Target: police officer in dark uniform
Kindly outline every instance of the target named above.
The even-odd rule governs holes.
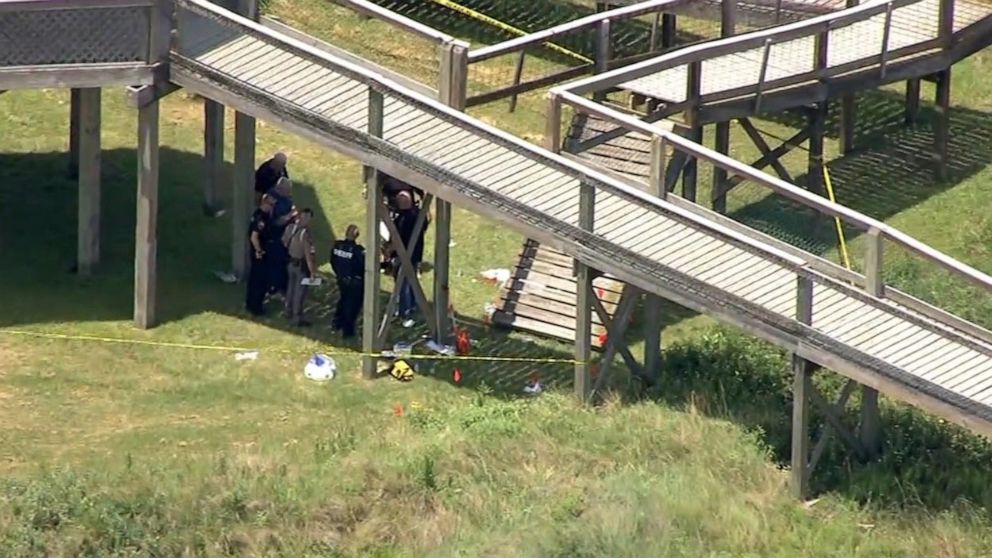
[[[249,229],[249,239],[251,255],[250,260],[250,268],[247,285],[246,308],[252,315],[259,316],[264,314],[264,300],[268,290],[270,273],[267,267],[266,249],[269,244],[272,231],[271,218],[274,200],[269,195],[263,195],[258,208],[254,212],[251,219]]]
[[[339,297],[333,322],[333,328],[342,332],[343,337],[348,338],[355,336],[355,323],[362,306],[364,294],[363,287],[365,260],[365,249],[356,242],[360,232],[356,225],[352,224],[347,227],[344,240],[339,240],[335,242],[331,250],[330,259],[331,266],[336,276],[339,293]]]

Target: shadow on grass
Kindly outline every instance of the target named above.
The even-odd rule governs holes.
[[[829,163],[829,172],[838,203],[883,221],[953,187],[984,169],[992,162],[992,115],[961,107],[952,107],[950,115],[948,179],[940,182],[935,176],[933,123],[935,115],[933,105],[922,104],[919,121],[912,127],[904,126],[904,97],[888,91],[870,91],[857,96],[856,151]],[[836,247],[837,238],[833,220],[813,210],[780,196],[772,195],[733,212],[732,217],[756,229],[811,251],[821,254]],[[794,111],[761,117],[798,128],[804,125],[801,114]],[[826,127],[835,138],[839,124],[839,103],[833,103]],[[806,175],[795,176],[798,184],[805,184]]]
[[[131,320],[133,311],[134,243],[136,162],[134,149],[116,149],[103,152],[101,262],[91,276],[75,275],[76,255],[77,183],[67,176],[67,153],[0,153],[0,239],[4,262],[0,285],[5,301],[0,317],[0,327]],[[268,316],[255,321],[244,310],[245,284],[227,285],[218,280],[212,272],[230,269],[231,214],[216,219],[202,216],[202,157],[197,154],[162,148],[158,226],[158,320],[163,325],[207,312],[231,316],[328,344],[359,349],[358,342],[347,343],[331,331],[330,324],[338,294],[333,282],[311,289],[305,314],[314,324],[309,328],[290,328],[276,300],[267,303]],[[464,387],[488,386],[495,395],[519,397],[526,382],[536,374],[547,387],[570,389],[573,369],[570,363],[470,361],[457,362],[421,361],[421,373],[452,381],[455,367],[460,370]],[[469,331],[474,343],[472,354],[541,359],[571,359],[571,349],[563,343],[536,339],[493,328],[470,316],[457,316],[458,322]],[[314,208],[313,230],[318,248],[318,265],[327,263],[329,247],[346,223],[330,223],[312,185],[294,180],[294,200],[297,206]],[[425,331],[423,327],[404,329],[394,322],[389,341],[416,341]],[[221,192],[221,205],[229,207],[228,192]],[[228,180],[233,174],[229,164],[224,170]],[[384,305],[390,293],[382,292]]]
[[[551,0],[509,1],[487,0],[458,0],[460,5],[526,32],[531,33],[576,20],[595,13],[593,1],[585,5]],[[468,39],[474,44],[495,44],[520,36],[473,17],[433,3],[407,0],[375,0],[378,4],[426,25],[451,35]],[[645,20],[627,19],[611,22],[611,40],[612,56],[622,58],[646,53],[651,35],[651,24]],[[590,58],[595,56],[594,31],[573,33],[555,39],[555,44]],[[532,49],[527,52],[552,61],[574,64],[575,60],[549,49]],[[677,43],[684,44],[709,39],[704,36],[681,29],[677,34]]]
[[[987,465],[992,459],[992,443],[906,405],[894,405],[883,397],[882,414],[883,450],[879,460],[866,464],[858,463],[836,438],[832,438],[812,476],[814,492],[835,492],[882,509],[905,508],[936,512],[959,507],[964,500],[985,509],[992,507],[992,474]],[[791,439],[791,374],[787,355],[778,349],[733,330],[718,328],[692,341],[665,348],[665,374],[657,386],[648,392],[648,400],[676,407],[691,407],[705,415],[733,421],[752,431],[756,431],[767,445],[774,460],[784,467],[790,463]],[[825,370],[817,374],[815,382],[826,398],[835,400],[846,379]],[[859,392],[855,391],[845,413],[845,423],[854,428],[857,424]],[[811,414],[812,436],[817,437],[823,424],[822,416],[815,410]]]

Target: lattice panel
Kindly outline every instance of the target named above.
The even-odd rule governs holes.
[[[149,33],[149,9],[141,7],[105,8],[25,11],[0,13],[0,66],[23,66],[57,64],[106,63],[146,61],[147,57]]]

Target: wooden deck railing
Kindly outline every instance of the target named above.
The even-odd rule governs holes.
[[[683,98],[662,100],[671,102],[671,110],[679,111],[687,107],[745,96],[753,96],[755,105],[760,108],[762,96],[774,90],[811,82],[821,82],[859,70],[871,69],[884,76],[889,65],[895,60],[950,46],[954,36],[954,0],[929,1],[925,0],[891,0],[883,3],[874,2],[800,22],[708,42],[569,84],[567,91],[577,94],[599,93],[636,80],[669,71],[685,69]],[[719,64],[720,58],[730,56],[748,56],[761,60],[756,77],[739,86],[733,84],[733,79],[714,79],[704,88],[708,72],[733,72]],[[883,18],[881,40],[872,48],[864,43],[869,39],[858,31],[876,23],[869,20]]]
[[[150,79],[149,66],[166,61],[171,27],[172,0],[0,0],[0,89],[25,87],[80,86],[90,83],[119,83],[142,84]]]
[[[992,277],[947,255],[883,222],[831,201],[706,147],[662,127],[619,112],[560,87],[551,92],[546,137],[547,147],[554,149],[561,145],[562,107],[567,106],[576,112],[598,117],[628,130],[650,136],[655,146],[652,150],[652,182],[665,175],[665,153],[670,149],[725,171],[817,211],[826,216],[838,219],[867,235],[864,273],[860,274],[826,262],[811,255],[807,257],[810,266],[820,272],[861,287],[872,296],[880,298],[888,297],[927,316],[992,342],[992,336],[985,330],[922,301],[886,287],[882,275],[884,261],[883,242],[887,240],[921,258],[924,262],[935,265],[976,286],[988,294],[992,294]],[[665,194],[665,189],[656,184],[649,184],[647,189]]]

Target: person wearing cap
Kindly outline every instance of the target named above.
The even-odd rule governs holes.
[[[339,294],[333,324],[333,328],[342,332],[343,338],[350,338],[356,335],[355,323],[363,303],[364,287],[365,248],[356,242],[360,234],[357,225],[351,224],[346,228],[345,239],[336,241],[331,250],[330,261],[332,269],[336,275]]]
[[[273,203],[273,198],[263,194],[259,206],[253,213],[249,227],[249,239],[251,255],[246,297],[246,308],[253,316],[260,316],[264,314],[264,300],[268,290],[269,277],[270,275],[267,266],[270,260],[266,255],[266,248],[272,244],[270,240],[272,235],[271,218]]]
[[[307,285],[302,284],[303,279],[313,279],[316,270],[315,259],[315,247],[309,230],[309,226],[313,213],[311,209],[305,208],[299,212],[296,222],[287,227],[283,235],[282,240],[287,250],[289,261],[287,268],[286,312],[291,324],[300,327],[306,327],[312,324],[303,319],[304,304],[308,289]]]
[[[278,152],[272,158],[262,163],[257,169],[255,173],[255,181],[254,188],[257,199],[275,187],[280,178],[290,178],[287,167],[288,159],[284,153]]]

